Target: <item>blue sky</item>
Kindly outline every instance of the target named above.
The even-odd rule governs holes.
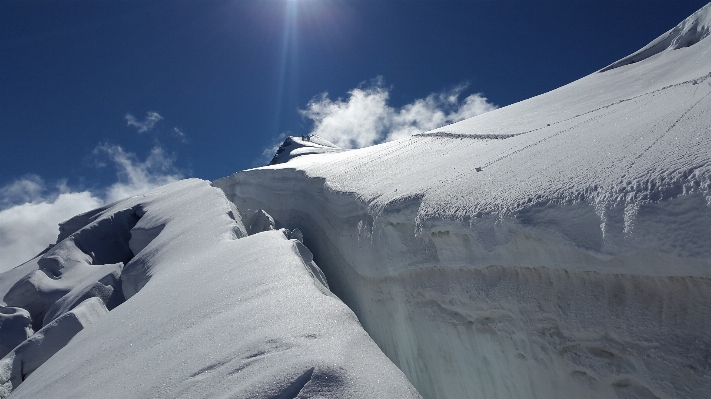
[[[367,145],[387,138],[395,126],[402,134],[523,100],[573,81],[634,52],[704,5],[705,1],[518,1],[378,0],[92,1],[33,1],[7,0],[0,2],[0,212],[25,204],[56,203],[61,195],[82,194],[91,200],[56,217],[60,219],[73,212],[182,177],[218,178],[268,161],[270,148],[285,134],[298,135],[342,126],[340,117],[357,115],[356,97],[384,113],[370,127],[377,132],[358,132],[340,144]],[[3,227],[0,219],[0,249],[14,231]]]

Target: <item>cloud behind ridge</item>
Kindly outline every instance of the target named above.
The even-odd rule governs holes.
[[[156,187],[181,179],[183,175],[173,166],[174,158],[170,156],[160,147],[154,147],[143,162],[134,154],[126,151],[118,145],[102,144],[93,151],[96,157],[107,157],[117,169],[115,182],[102,190],[71,190],[64,181],[50,186],[41,177],[34,175],[27,175],[7,185],[0,187],[0,273],[29,260],[55,241],[59,232],[58,224],[76,215],[133,195],[137,195]]]
[[[311,132],[320,136],[343,148],[359,148],[383,142],[404,138],[416,133],[423,132],[479,115],[498,108],[479,93],[472,94],[460,100],[462,92],[466,89],[466,85],[460,85],[449,91],[431,94],[399,108],[388,105],[390,90],[382,85],[382,79],[377,78],[372,85],[365,87],[363,85],[348,92],[348,98],[331,100],[326,92],[314,97],[300,113],[305,117],[313,121],[313,128]]]

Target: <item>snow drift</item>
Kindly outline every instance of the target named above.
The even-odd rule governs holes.
[[[348,152],[294,157],[285,163],[242,172],[215,182],[240,209],[263,209],[281,224],[299,228],[334,292],[352,308],[373,338],[426,398],[579,398],[705,398],[711,390],[711,321],[706,315],[711,308],[711,43],[706,34],[711,6],[706,6],[646,48],[656,49],[620,63],[541,96],[406,139]]]
[[[264,222],[249,237],[241,215],[221,192],[204,181],[194,179],[174,183],[65,222],[60,242],[45,254],[0,276],[0,281],[17,280],[4,296],[6,302],[26,306],[9,326],[20,336],[30,323],[41,328],[0,360],[0,397],[24,398],[51,397],[81,398],[138,397],[164,398],[187,397],[284,398],[307,397],[350,397],[419,398],[417,392],[363,330],[354,314],[329,291],[327,282],[308,249],[299,240],[299,231],[275,230]],[[106,291],[119,292],[122,303],[109,312],[113,296]],[[4,334],[7,326],[1,318],[0,331]],[[108,272],[112,279],[98,278]],[[27,275],[17,279],[17,270]],[[11,313],[4,307],[3,318]],[[120,260],[118,264],[100,265]],[[98,283],[107,290],[96,289]]]

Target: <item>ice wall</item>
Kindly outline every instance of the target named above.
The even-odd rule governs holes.
[[[510,220],[491,221],[489,235],[482,231],[466,231],[456,226],[450,231],[442,227],[416,235],[415,214],[404,202],[376,216],[352,194],[334,192],[323,186],[323,179],[310,179],[296,170],[244,172],[233,177],[232,198],[239,207],[267,210],[277,222],[299,228],[329,280],[330,288],[355,311],[366,330],[426,398],[534,398],[666,397],[701,398],[711,389],[711,321],[705,315],[711,307],[711,279],[697,276],[663,275],[658,267],[665,266],[673,273],[683,258],[650,253],[647,258],[601,257],[561,236],[551,236],[551,229],[523,225]],[[655,266],[652,273],[633,273],[629,270],[642,270],[647,260]],[[599,230],[599,217],[593,224],[579,227]],[[585,211],[573,209],[567,215],[572,217]],[[681,200],[696,201],[693,196]]]

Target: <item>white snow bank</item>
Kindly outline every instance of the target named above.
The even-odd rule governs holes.
[[[54,397],[58,398],[133,397],[168,398],[189,397],[280,398],[313,397],[415,398],[420,397],[401,372],[385,356],[360,326],[353,312],[328,291],[325,279],[313,260],[310,251],[300,242],[287,236],[299,237],[301,233],[282,230],[268,230],[248,237],[239,213],[220,191],[206,182],[194,179],[173,183],[138,197],[119,202],[103,213],[108,216],[122,209],[140,209],[138,221],[132,229],[139,232],[140,251],[124,266],[121,276],[123,290],[128,300],[99,319],[91,329],[85,329],[34,372],[11,393],[13,398]],[[146,232],[155,232],[161,230],[145,244]]]
[[[102,316],[108,312],[102,301],[98,298],[89,298],[73,309],[65,313],[38,331],[19,345],[11,352],[0,360],[0,398],[5,398],[12,390],[20,385],[32,373],[67,344],[78,332],[93,324]]]
[[[346,152],[290,159],[287,163],[245,171],[215,182],[241,210],[262,209],[272,216],[276,223],[298,228],[328,278],[331,289],[353,309],[368,332],[426,398],[567,398],[574,397],[699,398],[711,393],[711,324],[705,315],[711,307],[711,112],[711,42],[706,38],[689,47],[663,52],[625,67],[594,74],[546,94],[411,138]],[[708,15],[708,6],[693,18]]]
[[[272,165],[288,162],[289,160],[302,155],[318,154],[340,152],[344,150],[325,139],[315,134],[311,134],[304,136],[291,136],[287,137],[277,150],[275,155],[269,164]]]

